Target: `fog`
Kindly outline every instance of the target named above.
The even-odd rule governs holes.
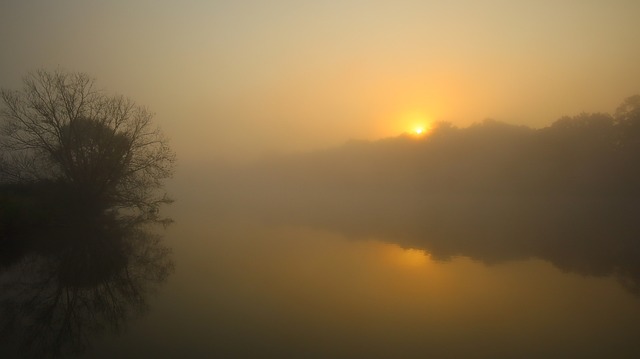
[[[228,1],[146,2],[111,1],[106,3],[67,0],[62,2],[4,2],[0,6],[0,88],[18,88],[25,73],[40,68],[85,72],[96,77],[101,88],[128,96],[155,112],[155,118],[168,135],[183,164],[191,161],[256,159],[260,156],[335,147],[350,139],[373,140],[400,135],[420,123],[446,121],[462,128],[485,118],[536,128],[545,127],[562,116],[585,112],[612,111],[623,98],[638,93],[640,52],[636,35],[640,29],[634,15],[640,11],[638,2],[622,0],[604,2],[546,1],[527,4],[504,1],[459,1],[442,4],[409,0],[395,1],[356,1],[302,2],[289,0],[232,2]]]
[[[62,1],[0,2],[0,357],[59,357],[390,358],[639,357],[640,285],[640,188],[640,21],[640,2],[628,0],[515,2],[506,0],[429,2],[413,0],[275,1]]]
[[[561,118],[548,127],[536,130],[489,120],[464,128],[457,128],[447,123],[439,123],[427,136],[407,135],[375,141],[353,141],[335,149],[262,160],[251,165],[200,169],[188,176],[193,187],[183,199],[198,202],[204,212],[213,211],[219,215],[240,214],[279,224],[308,226],[327,229],[360,239],[381,238],[408,248],[419,248],[442,260],[458,256],[466,256],[487,263],[533,258],[545,259],[561,269],[587,275],[616,275],[633,293],[638,291],[640,272],[636,259],[640,249],[635,238],[640,228],[634,216],[637,210],[638,151],[636,130],[640,97],[636,96],[625,100],[614,115],[600,113]]]

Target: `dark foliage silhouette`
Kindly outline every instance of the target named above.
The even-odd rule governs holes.
[[[82,73],[51,72],[40,70],[25,76],[23,89],[18,91],[1,90],[0,130],[0,183],[17,183],[51,181],[66,185],[75,196],[75,200],[83,200],[88,203],[99,203],[105,208],[121,208],[136,209],[139,213],[156,214],[160,204],[171,202],[165,195],[158,195],[157,191],[162,185],[162,181],[171,175],[175,156],[159,129],[152,124],[152,113],[123,96],[110,96],[96,89],[92,78]]]
[[[138,224],[132,225],[110,216],[100,216],[90,220],[75,221],[57,230],[50,230],[46,238],[39,240],[57,243],[55,247],[42,245],[22,254],[17,260],[0,272],[0,321],[3,341],[0,350],[4,357],[54,357],[80,354],[89,346],[94,336],[106,332],[118,332],[125,327],[127,320],[145,311],[148,297],[167,279],[173,268],[170,251],[160,243],[160,237],[147,231]]]

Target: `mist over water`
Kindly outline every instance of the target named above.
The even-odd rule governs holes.
[[[0,1],[0,358],[640,358],[640,220],[640,95],[638,0],[513,2],[500,0],[435,2],[410,0],[270,1],[36,1]]]
[[[616,117],[603,114],[574,116],[537,130],[488,120],[465,129],[440,124],[427,137],[403,136],[368,142],[355,140],[335,149],[271,158],[240,166],[224,165],[182,169],[169,187],[181,197],[169,211],[177,221],[168,234],[181,267],[159,307],[167,311],[178,301],[191,309],[165,318],[160,308],[153,323],[171,323],[168,332],[144,326],[137,335],[149,330],[188,344],[190,354],[253,357],[307,356],[316,357],[399,357],[506,358],[521,355],[556,357],[636,356],[640,349],[635,339],[640,311],[636,208],[635,151],[620,113]],[[198,334],[183,332],[195,326]]]
[[[615,118],[605,114],[587,114],[560,119],[551,126],[538,130],[489,121],[461,129],[443,123],[426,137],[404,136],[372,142],[352,142],[336,149],[263,161],[236,171],[226,170],[216,175],[220,192],[213,191],[211,207],[221,211],[251,213],[258,219],[277,224],[298,225],[327,229],[358,238],[385,238],[404,247],[423,249],[436,258],[445,259],[462,255],[487,263],[530,258],[543,259],[564,270],[589,275],[613,275],[618,277],[630,291],[636,292],[640,273],[636,261],[640,249],[635,238],[640,228],[633,214],[637,211],[637,151],[630,117],[637,116],[637,106],[625,114],[622,106]],[[638,103],[635,97],[625,103]]]
[[[161,211],[175,222],[168,227],[146,228],[142,218],[111,215],[94,217],[73,207],[50,212],[68,189],[45,186],[38,191],[51,191],[38,210],[65,226],[19,232],[20,224],[30,218],[16,213],[15,228],[4,226],[5,244],[2,265],[2,322],[6,340],[0,352],[10,356],[155,357],[325,357],[420,358],[427,356],[459,358],[508,358],[524,354],[556,358],[574,357],[633,356],[639,353],[636,324],[640,317],[637,208],[637,138],[633,133],[637,116],[637,97],[631,97],[615,115],[585,114],[561,119],[546,128],[534,129],[488,120],[462,129],[442,122],[424,136],[406,135],[374,141],[352,141],[331,149],[267,158],[244,165],[182,166],[166,188],[178,201]],[[17,188],[4,193],[4,199],[18,206],[31,192]]]
[[[637,323],[640,318],[640,258],[638,207],[640,96],[627,98],[614,114],[595,113],[562,118],[547,127],[536,129],[488,120],[463,128],[439,122],[426,134],[406,134],[374,141],[350,141],[336,148],[270,157],[243,164],[217,163],[195,166],[187,161],[165,188],[178,201],[158,212],[159,204],[171,202],[164,196],[147,202],[115,179],[110,190],[97,193],[97,181],[67,182],[63,180],[6,184],[2,188],[2,253],[0,271],[3,343],[0,352],[9,357],[250,357],[421,358],[427,356],[456,358],[571,357],[636,356],[639,352]],[[103,180],[105,174],[86,162],[77,162],[73,176]],[[129,197],[144,204],[131,209],[110,203],[131,203]],[[102,129],[87,136],[104,137]]]

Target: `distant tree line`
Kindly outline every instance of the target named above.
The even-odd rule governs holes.
[[[452,194],[498,195],[607,196],[640,195],[640,96],[634,96],[625,100],[613,115],[604,113],[584,114],[561,118],[548,127],[536,129],[489,120],[464,128],[457,128],[448,123],[438,123],[428,136],[418,139],[408,135],[371,142],[353,141],[339,148],[268,161],[248,170],[257,172],[268,169],[267,173],[254,174],[264,185],[283,183],[299,183],[291,187],[305,190],[315,188],[320,191],[333,189],[359,193],[391,192],[396,194],[408,191],[411,196],[427,198],[431,195]]]

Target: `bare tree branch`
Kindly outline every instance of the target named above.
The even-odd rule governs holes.
[[[26,75],[22,89],[17,91],[3,89],[0,93],[2,104],[0,111],[0,181],[51,180],[68,184],[84,195],[103,201],[110,207],[119,207],[126,205],[154,212],[160,204],[167,202],[156,194],[163,180],[171,176],[175,157],[160,129],[152,125],[153,114],[127,97],[109,95],[95,89],[93,78],[83,73],[39,70]]]

